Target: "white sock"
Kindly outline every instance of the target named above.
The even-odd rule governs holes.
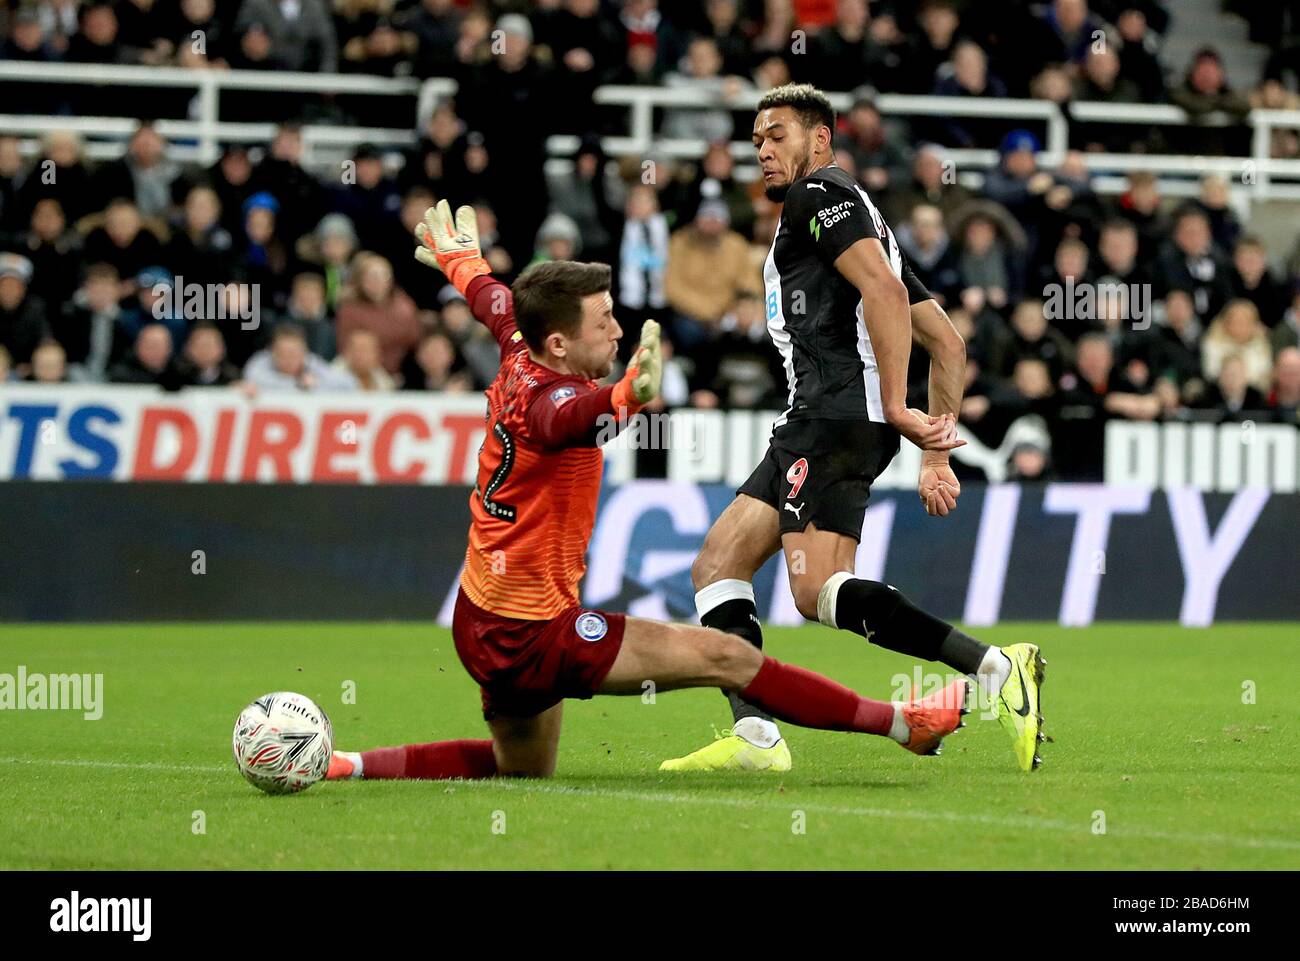
[[[353,770],[350,776],[353,779],[361,779],[363,776],[363,761],[360,752],[341,752],[335,752],[350,761],[353,765]]]
[[[736,721],[732,729],[733,734],[742,738],[753,745],[760,748],[772,748],[780,739],[779,730],[775,722],[759,717],[749,716]]]
[[[892,705],[894,710],[894,718],[888,736],[905,746],[910,739],[911,730],[904,717],[902,711],[903,704],[895,701]]]
[[[1009,678],[1011,671],[1011,662],[999,647],[990,646],[983,658],[974,677],[981,690],[990,698],[995,697]]]

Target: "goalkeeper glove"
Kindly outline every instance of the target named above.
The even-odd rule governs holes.
[[[462,206],[457,210],[454,221],[447,200],[442,200],[434,207],[427,208],[423,222],[416,226],[415,235],[421,245],[415,252],[416,259],[443,272],[458,291],[466,298],[469,283],[476,277],[490,273],[490,268],[480,251],[476,214],[471,206]]]
[[[658,396],[662,378],[662,362],[659,324],[653,320],[648,320],[643,323],[640,336],[640,344],[624,376],[616,385],[610,399],[616,411],[625,408],[636,410]]]

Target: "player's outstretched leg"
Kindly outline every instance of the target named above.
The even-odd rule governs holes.
[[[620,652],[598,691],[603,694],[641,694],[648,679],[660,690],[714,686],[735,691],[779,720],[809,728],[874,734],[891,738],[916,754],[937,754],[943,738],[961,726],[961,716],[966,712],[967,680],[962,677],[925,700],[902,703],[883,702],[867,698],[820,674],[767,657],[735,636],[705,628],[628,618]]]
[[[779,549],[779,532],[774,510],[762,501],[742,494],[733,501],[709,530],[700,554],[692,567],[697,612],[702,625],[739,636],[761,651],[764,644],[751,581],[755,572]],[[789,748],[772,717],[731,690],[725,692],[733,714],[733,726],[717,735],[712,743],[688,755],[663,761],[661,771],[714,770],[789,771],[792,763]]]
[[[492,740],[458,740],[382,748],[361,752],[334,751],[326,778],[331,779],[363,778],[369,780],[400,779],[440,780],[445,779],[480,779],[498,776],[549,777],[555,770],[563,711],[562,701],[529,717],[509,717],[494,713],[488,721]]]
[[[447,779],[458,778],[475,779],[496,776],[497,770],[491,740],[455,740],[374,749],[362,752],[334,751],[326,777],[330,780],[361,778],[372,780],[401,779]]]
[[[820,623],[856,632],[882,647],[922,659],[941,662],[972,677],[992,703],[999,721],[1011,738],[1018,765],[1027,772],[1042,764],[1037,750],[1046,737],[1043,732],[1040,693],[1046,663],[1035,644],[1017,644],[999,648],[987,645],[911,604],[903,594],[891,586],[840,571],[829,576],[818,593],[815,614]]]

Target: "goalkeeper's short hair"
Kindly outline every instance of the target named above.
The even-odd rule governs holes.
[[[525,270],[512,286],[512,291],[516,323],[527,345],[536,352],[542,352],[548,333],[559,332],[571,337],[577,334],[582,318],[582,297],[611,290],[611,268],[604,264],[558,260],[536,264]]]

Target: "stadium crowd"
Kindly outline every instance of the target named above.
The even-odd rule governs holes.
[[[1016,452],[1015,470],[1025,476],[1094,477],[1100,461],[1099,425],[1111,418],[1296,421],[1300,397],[1300,249],[1275,273],[1267,249],[1234,214],[1223,179],[1206,177],[1195,201],[1163,199],[1155,176],[1134,173],[1118,198],[1094,193],[1080,151],[1236,151],[1249,108],[1300,106],[1300,3],[1232,4],[1272,52],[1255,87],[1233,91],[1212,45],[1181,65],[1161,61],[1161,38],[1176,10],[1159,0],[872,2],[861,0],[541,0],[535,3],[459,3],[454,0],[115,0],[19,2],[0,5],[0,60],[346,72],[457,79],[458,95],[439,104],[405,152],[360,145],[340,174],[305,167],[302,122],[319,122],[330,106],[279,98],[275,139],[264,145],[228,144],[208,169],[175,163],[152,118],[141,119],[121,159],[92,164],[77,134],[48,133],[37,155],[25,156],[19,138],[0,130],[0,379],[287,389],[473,391],[495,374],[496,347],[453,289],[411,257],[413,228],[436,198],[475,204],[487,258],[506,280],[539,259],[584,258],[614,264],[619,321],[633,334],[646,316],[665,322],[670,358],[663,389],[667,407],[783,408],[786,376],[766,336],[761,270],[780,212],[738,168],[726,143],[749,136],[745,110],[667,109],[658,133],[709,144],[696,161],[605,157],[599,135],[619,128],[590,96],[603,83],[694,87],[734,96],[793,80],[862,93],[840,119],[835,159],[862,182],[893,227],[915,270],[967,337],[969,365],[962,421],[992,446],[1023,413],[1043,414],[1054,443]],[[1167,101],[1229,122],[1168,132],[1139,125],[1071,124],[1074,149],[1056,169],[1040,169],[1038,136],[1002,120],[904,122],[880,113],[871,91],[1144,103]],[[51,83],[4,107],[4,112],[121,114],[123,98],[100,87],[92,107]],[[996,147],[1002,160],[977,192],[956,183],[948,147]],[[546,175],[546,138],[560,132],[581,138],[570,173]],[[1273,155],[1300,157],[1295,132],[1276,134]],[[923,404],[926,365],[913,358],[914,393]]]

